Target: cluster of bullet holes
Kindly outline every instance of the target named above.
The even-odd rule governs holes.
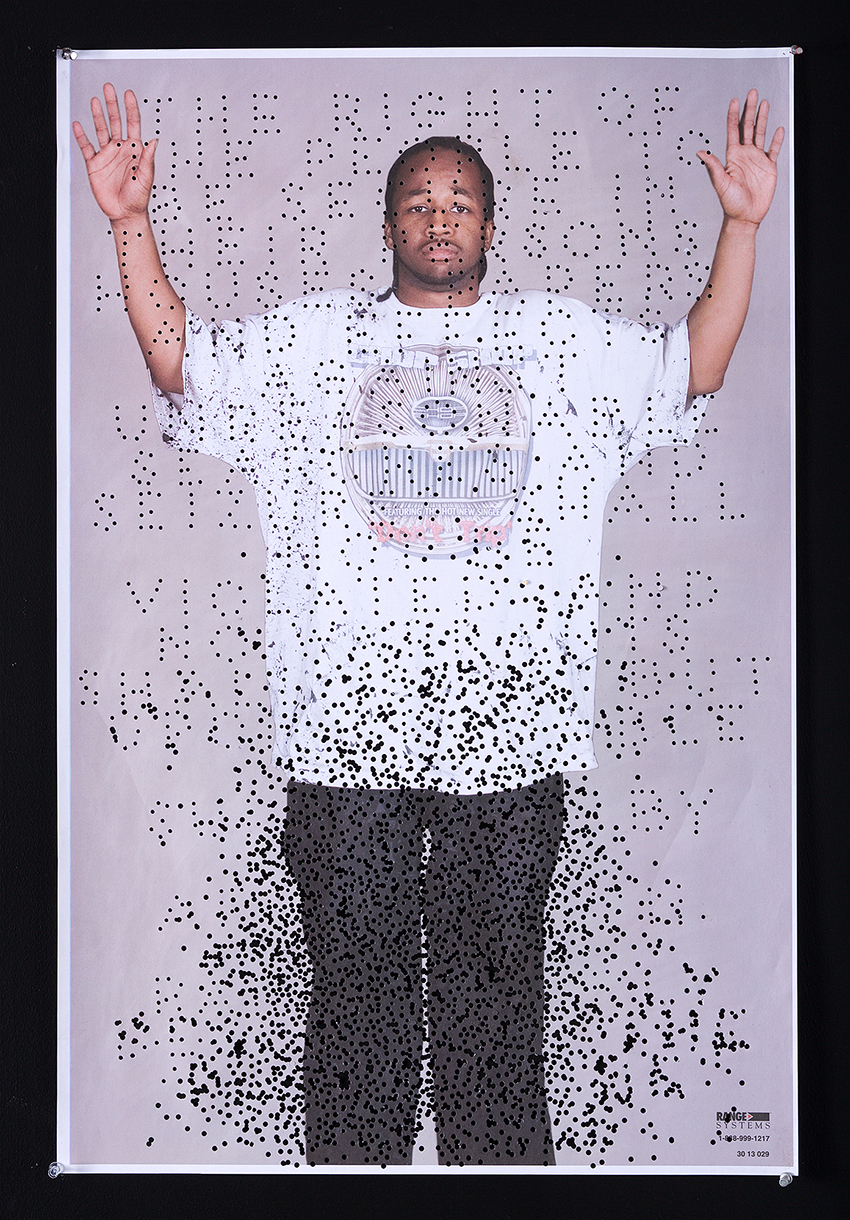
[[[716,965],[699,970],[684,960],[678,964],[680,984],[671,989],[665,957],[680,958],[673,936],[683,925],[683,885],[660,873],[650,886],[629,870],[629,836],[601,822],[598,792],[580,782],[571,786],[567,802],[570,815],[548,908],[547,981],[551,990],[547,1066],[556,1150],[578,1155],[592,1168],[607,1164],[619,1137],[632,1139],[635,1127],[647,1144],[646,1161],[657,1159],[654,1142],[675,1143],[676,1114],[653,1107],[653,1099],[683,1099],[682,1077],[692,1056],[705,1071],[703,1087],[746,1088],[746,1080],[733,1065],[750,1047],[736,1028],[747,1012],[711,1008],[711,990],[721,975]],[[162,1048],[168,1072],[159,1084],[171,1099],[155,1103],[163,1121],[181,1122],[223,1157],[234,1140],[287,1167],[306,1164],[301,1132],[303,1116],[296,1086],[297,1026],[308,1005],[309,966],[297,941],[298,898],[279,857],[284,824],[271,774],[256,775],[251,788],[252,807],[234,818],[221,797],[205,817],[196,804],[174,811],[201,836],[209,835],[222,847],[219,877],[210,874],[199,901],[175,894],[158,927],[182,953],[195,954],[192,974],[202,980],[191,990],[174,978],[158,979],[150,1009],[115,1021],[120,1059]],[[652,981],[660,965],[664,991]],[[426,1092],[421,1117],[430,1116]],[[235,839],[241,850],[226,849]]]

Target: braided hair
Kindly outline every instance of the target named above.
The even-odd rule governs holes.
[[[432,136],[404,150],[395,161],[387,175],[385,188],[384,221],[392,225],[394,198],[399,176],[404,165],[423,154],[444,150],[455,152],[459,157],[472,163],[480,169],[485,220],[492,220],[495,214],[494,183],[493,175],[477,149],[456,137],[448,136]],[[393,279],[391,287],[379,295],[377,301],[384,302],[398,287],[398,265],[397,252],[393,250]],[[482,251],[479,266],[478,284],[483,280],[487,270],[486,254]]]

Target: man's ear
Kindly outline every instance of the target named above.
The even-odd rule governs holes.
[[[485,252],[489,251],[493,238],[495,230],[495,224],[493,220],[486,220],[484,228],[484,250]]]
[[[391,222],[387,221],[383,225],[384,233],[384,238],[386,247],[391,250],[395,250],[395,242],[393,236],[393,226]]]

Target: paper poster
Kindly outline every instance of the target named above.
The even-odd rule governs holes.
[[[60,1066],[57,1160],[69,1171],[347,1173],[796,1173],[794,971],[792,50],[438,49],[389,51],[87,52],[59,62]],[[687,401],[688,314],[706,287],[724,213],[698,151],[726,160],[727,117],[752,90],[771,104],[761,154],[784,127],[775,196],[759,228],[750,310],[721,389]],[[71,121],[99,148],[89,103],[114,84],[127,142],[125,89],[138,99],[142,141],[157,140],[150,217],[162,269],[188,313],[185,338],[165,315],[151,343],[184,343],[185,396],[152,387],[122,299],[134,226],[117,239],[93,196]],[[450,309],[403,299],[414,283],[434,291],[424,260],[459,278]],[[460,154],[450,201],[438,171]]]

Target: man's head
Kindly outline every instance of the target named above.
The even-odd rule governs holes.
[[[389,171],[386,184],[384,230],[386,245],[394,251],[394,289],[405,303],[426,307],[444,304],[460,305],[477,299],[478,287],[486,271],[486,252],[490,246],[494,230],[494,187],[492,174],[476,149],[454,137],[432,137],[404,151]]]

